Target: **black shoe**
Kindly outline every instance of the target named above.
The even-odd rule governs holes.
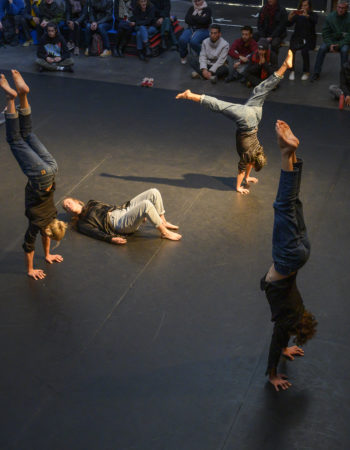
[[[167,50],[167,44],[165,38],[162,37],[161,40],[161,46],[162,50]]]
[[[145,55],[144,54],[142,50],[138,50],[138,56],[140,60],[145,61],[146,61]]]
[[[228,83],[234,81],[235,78],[232,76],[228,76],[225,78],[225,82]]]
[[[151,57],[152,55],[151,48],[150,50],[149,44],[146,44],[145,49],[145,56],[147,57]]]
[[[118,48],[116,48],[118,47],[114,48],[112,52],[114,57],[119,57],[121,56]]]
[[[125,48],[121,46],[118,48],[118,49],[120,57],[123,58],[125,57],[124,50],[125,52]]]
[[[64,66],[63,71],[67,72],[74,73],[74,71],[73,66]]]
[[[311,78],[310,81],[311,82],[317,81],[320,77],[321,76],[317,73],[314,73]]]

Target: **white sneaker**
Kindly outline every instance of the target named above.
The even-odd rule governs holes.
[[[308,73],[303,73],[302,77],[301,78],[302,81],[305,81],[309,79],[310,74]]]
[[[194,71],[191,73],[191,78],[194,79],[200,79],[200,74],[198,72]]]
[[[186,56],[185,58],[181,58],[181,64],[186,64],[187,62]]]
[[[291,71],[289,75],[289,79],[290,81],[294,81],[295,79],[295,72],[293,71]]]

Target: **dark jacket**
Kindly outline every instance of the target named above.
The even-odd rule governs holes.
[[[193,16],[194,8],[192,5],[188,10],[185,17],[185,21],[189,26],[191,28],[195,30],[198,29],[208,29],[211,23],[212,17],[212,12],[210,8],[209,7],[203,8],[201,16],[197,14]]]
[[[266,3],[262,9],[261,9],[258,17],[257,26],[260,37],[279,37],[282,39],[287,35],[286,30],[288,19],[286,10],[277,3],[273,16],[269,13],[270,9]]]
[[[66,41],[64,39],[62,35],[58,32],[54,38],[50,38],[46,32],[45,32],[41,39],[37,50],[37,54],[38,58],[45,59],[49,56],[53,57],[56,56],[61,56],[62,59],[66,59],[70,58],[70,53],[67,47]]]
[[[131,22],[135,22],[136,26],[152,26],[155,22],[155,8],[151,3],[146,9],[145,11],[142,11],[138,4],[136,5],[133,11],[134,11],[133,15],[130,19]]]
[[[39,231],[43,236],[45,227],[49,225],[53,219],[57,217],[57,211],[54,202],[55,183],[54,182],[50,191],[34,189],[30,183],[28,182],[25,189],[25,214],[29,221],[29,225],[25,235],[23,247],[24,251],[27,253],[34,251],[36,237]]]
[[[290,47],[292,50],[296,50],[306,46],[311,50],[315,49],[316,43],[316,30],[315,28],[318,20],[318,16],[315,12],[310,12],[308,17],[300,15],[294,15],[292,19],[287,23],[291,26],[295,25],[294,33],[292,34],[290,42]]]
[[[41,21],[45,20],[49,22],[58,23],[62,20],[64,19],[64,13],[63,9],[61,9],[59,5],[54,2],[50,3],[52,4],[48,4],[43,0],[42,1],[39,6],[39,17]]]
[[[158,20],[158,18],[163,18],[170,17],[170,8],[171,10],[170,0],[152,0],[152,4],[154,5],[155,9],[155,16]]]
[[[265,63],[259,65],[260,57],[258,49],[252,56],[248,66],[246,70],[247,75],[251,74],[252,75],[259,78],[260,81],[265,79],[269,76],[276,70],[277,70],[278,60],[276,53],[272,51],[268,50],[266,54]]]
[[[0,22],[5,16],[6,15],[13,16],[20,15],[24,14],[25,7],[24,0],[13,0],[13,3],[11,4],[6,0],[0,0]]]
[[[78,22],[76,23],[81,24],[87,19],[88,13],[88,1],[86,0],[80,0],[81,10],[82,11],[74,11],[72,3],[70,0],[66,0],[65,5],[66,3],[66,12],[65,10],[66,18],[66,22],[71,21]]]
[[[112,0],[89,0],[88,6],[89,12],[89,23],[95,22],[99,24],[111,22],[113,21],[113,4]]]
[[[108,213],[116,209],[123,209],[127,207],[130,202],[127,202],[120,206],[114,206],[90,199],[84,207],[77,222],[76,227],[78,231],[91,237],[102,240],[110,243],[113,237],[118,236],[111,224],[108,217]]]
[[[261,279],[261,289],[264,290],[271,309],[271,321],[275,323],[269,351],[268,364],[266,374],[275,375],[282,350],[288,346],[290,336],[295,330],[305,310],[301,295],[296,285],[296,280],[297,272],[293,275],[284,279],[269,283],[265,281],[266,275]]]
[[[348,62],[346,63],[345,63],[340,72],[340,88],[343,92],[345,97],[350,96],[350,63]]]
[[[25,7],[24,16],[27,20],[31,20],[33,18],[31,17],[39,17],[40,15],[39,11],[39,7],[37,4],[33,4],[31,0],[25,0]],[[34,12],[35,16],[33,16],[33,15],[32,11]]]
[[[327,16],[327,17],[322,30],[322,35],[323,39],[326,44],[336,44],[340,46],[346,45],[350,45],[350,12],[340,17],[337,13],[337,11],[334,11]]]

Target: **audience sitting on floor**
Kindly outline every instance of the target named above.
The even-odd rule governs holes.
[[[293,81],[295,78],[295,55],[298,50],[300,50],[303,58],[303,72],[301,80],[305,81],[309,79],[310,67],[309,51],[314,49],[316,45],[316,24],[318,20],[318,16],[312,9],[312,5],[311,0],[300,0],[298,6],[297,10],[291,12],[288,17],[289,26],[295,25],[295,29],[290,40],[290,48],[293,53],[293,67],[290,72],[289,79]]]
[[[67,45],[69,50],[74,50],[74,55],[78,56],[80,52],[79,50],[80,42],[80,32],[81,28],[85,26],[86,21],[88,13],[88,4],[87,0],[66,0],[65,13],[66,25],[68,28],[68,41]]]
[[[25,9],[24,0],[0,0],[0,31],[2,35],[4,42],[10,45],[15,46],[19,44],[19,27]]]
[[[330,93],[333,95],[334,99],[339,99],[340,108],[342,109],[344,102],[346,106],[350,106],[350,62],[346,62],[342,67],[340,73],[340,85],[330,85],[329,88]]]
[[[245,72],[245,77],[247,81],[247,86],[249,87],[253,86],[254,87],[274,73],[277,69],[278,65],[278,61],[276,53],[269,49],[269,43],[267,39],[261,38],[258,43],[258,48],[253,54],[250,61],[248,66]]]
[[[113,0],[88,0],[88,22],[85,29],[85,43],[86,45],[85,56],[89,56],[89,48],[93,34],[97,33],[101,36],[103,44],[103,50],[100,54],[101,57],[106,57],[112,55],[108,31],[112,28],[113,22]]]
[[[46,31],[43,35],[38,46],[36,62],[40,72],[44,70],[51,71],[62,71],[73,72],[73,67],[74,62],[67,47],[67,45],[63,37],[59,31],[56,23],[49,23],[46,28]]]
[[[117,57],[124,57],[125,50],[130,40],[136,23],[131,21],[132,15],[133,17],[132,0],[119,0],[118,9],[119,10],[115,11],[116,21],[117,34],[115,44],[113,51],[113,55]]]
[[[50,23],[54,23],[58,25],[58,26],[63,25],[64,15],[64,10],[53,0],[42,0],[39,6],[39,16],[40,22],[36,28],[38,39],[42,37],[49,22]]]
[[[195,54],[190,56],[190,64],[194,70],[192,73],[192,78],[202,78],[210,81],[215,84],[218,78],[222,78],[226,76],[228,72],[226,63],[229,47],[228,42],[222,38],[220,25],[214,24],[210,26],[210,37],[205,39],[202,43],[201,51],[199,57]]]
[[[265,4],[260,11],[257,22],[257,32],[253,34],[254,39],[258,42],[260,38],[266,38],[269,42],[271,46],[271,50],[278,54],[279,49],[283,40],[287,34],[287,29],[286,31],[288,17],[285,8],[281,7],[278,0],[266,0]]]
[[[19,21],[19,26],[21,27],[25,40],[22,45],[25,47],[32,45],[34,42],[31,35],[31,31],[35,29],[39,25],[40,21],[39,16],[39,6],[42,0],[25,0],[25,8],[24,12]]]
[[[146,61],[146,57],[150,57],[152,54],[149,44],[149,37],[156,33],[157,30],[155,26],[155,8],[153,4],[148,0],[137,0],[136,5],[133,10],[133,15],[131,21],[135,23],[136,35],[136,44],[138,55],[140,60]]]
[[[155,16],[156,20],[155,23],[156,27],[160,30],[161,38],[161,48],[165,51],[168,47],[169,42],[174,50],[178,48],[178,44],[173,28],[172,24],[174,20],[170,15],[170,11],[171,7],[170,0],[152,0],[152,2],[155,7]]]
[[[212,19],[212,12],[205,0],[193,0],[193,5],[188,10],[185,17],[185,22],[188,27],[182,33],[179,39],[179,49],[181,61],[182,64],[186,64],[186,57],[188,53],[188,45],[198,56],[201,50],[201,44],[209,35],[209,29]]]
[[[322,30],[323,43],[321,45],[318,51],[314,68],[314,72],[311,78],[311,82],[315,81],[319,79],[325,57],[328,52],[334,53],[339,51],[342,67],[348,60],[348,54],[350,47],[350,13],[348,13],[348,5],[347,0],[339,0],[335,11],[331,12],[327,17]]]
[[[228,63],[228,69],[229,73],[225,80],[226,82],[230,82],[244,77],[244,73],[249,63],[250,58],[254,52],[258,49],[257,42],[253,38],[253,31],[252,27],[248,26],[244,26],[241,30],[241,37],[235,40],[229,49],[227,61]]]

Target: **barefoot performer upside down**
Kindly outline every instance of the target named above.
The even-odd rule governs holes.
[[[32,131],[31,109],[27,98],[29,88],[18,71],[12,69],[12,75],[16,90],[12,89],[2,73],[0,77],[0,86],[6,94],[7,106],[5,114],[6,124],[6,136],[12,152],[24,174],[29,178],[25,190],[25,214],[29,221],[29,225],[25,235],[23,247],[25,255],[27,274],[36,280],[45,278],[45,272],[40,269],[34,269],[33,265],[36,235],[41,232],[46,263],[63,262],[63,256],[50,254],[50,246],[51,238],[59,242],[64,236],[67,226],[64,222],[57,220],[57,211],[54,204],[55,178],[58,169],[56,161]],[[18,94],[20,106],[16,110],[15,101]]]
[[[254,166],[255,171],[260,171],[266,163],[266,156],[257,136],[258,126],[261,120],[263,103],[268,95],[279,83],[287,69],[292,67],[293,54],[288,50],[288,55],[280,68],[268,78],[255,87],[250,97],[244,105],[231,103],[219,100],[211,96],[195,94],[188,90],[178,94],[175,99],[186,99],[198,102],[208,107],[215,112],[219,112],[235,122],[237,128],[236,133],[236,146],[240,159],[238,166],[238,172],[236,184],[236,191],[242,194],[249,194],[249,183],[257,183],[258,179],[250,176],[251,171]],[[245,179],[247,188],[245,188],[241,185]]]
[[[293,361],[295,356],[303,356],[304,352],[298,345],[303,345],[315,335],[317,323],[314,316],[304,308],[304,304],[296,284],[297,271],[309,260],[310,246],[304,221],[302,203],[299,198],[303,161],[296,157],[296,151],[299,145],[299,141],[285,122],[278,120],[276,124],[276,130],[278,142],[281,152],[281,169],[279,185],[274,207],[273,248],[272,252],[273,263],[268,272],[261,280],[261,287],[264,291],[271,308],[272,320],[275,324],[269,352],[267,372],[270,382],[277,391],[281,388],[285,390],[292,386],[285,375],[277,373],[277,367],[281,354]],[[287,347],[289,339],[294,334],[295,346]]]

